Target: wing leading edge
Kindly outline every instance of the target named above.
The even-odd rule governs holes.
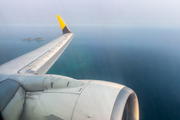
[[[24,74],[45,74],[50,68],[54,63],[60,56],[69,44],[71,41],[74,35],[75,34],[71,33],[69,29],[63,21],[59,15],[57,15],[58,20],[60,24],[63,34],[59,37],[45,45],[33,51],[19,57],[8,62],[4,64],[0,65],[0,74],[17,74],[15,73]]]

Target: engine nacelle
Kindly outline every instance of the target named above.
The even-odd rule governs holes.
[[[17,113],[22,113],[15,117],[21,120],[139,120],[139,111],[138,100],[136,95],[134,91],[129,88],[122,85],[110,82],[101,81],[95,80],[76,80],[72,78],[56,75],[13,75],[8,77],[7,81],[14,81],[20,83],[20,87],[24,89],[26,94],[24,100],[24,105],[23,109]],[[1,112],[3,117],[8,120],[15,119],[10,116],[5,116],[7,115],[4,111],[12,111],[11,108],[15,110],[19,110],[16,102],[12,96],[11,101],[7,104],[5,108],[3,108]],[[0,83],[5,84],[4,81]],[[15,84],[14,82],[10,84]],[[17,100],[17,96],[15,94],[16,98]],[[22,100],[22,96],[20,96]]]

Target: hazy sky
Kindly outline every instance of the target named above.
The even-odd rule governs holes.
[[[180,0],[0,0],[0,24],[56,24],[57,20],[56,15],[58,14],[69,24],[116,24],[120,25],[151,26],[180,26]]]

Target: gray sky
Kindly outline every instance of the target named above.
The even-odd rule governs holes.
[[[180,27],[180,0],[0,0],[0,24],[56,24],[57,20],[56,15],[59,14],[63,18],[66,23],[71,24],[111,24],[141,26],[176,26]]]

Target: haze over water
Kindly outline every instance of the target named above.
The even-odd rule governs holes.
[[[81,26],[77,25],[68,26],[75,35],[71,43],[57,61],[46,74],[55,74],[67,76],[78,79],[92,79],[110,81],[125,85],[129,87],[135,91],[139,99],[140,115],[140,120],[174,120],[180,119],[179,112],[180,114],[180,73],[179,75],[180,67],[180,30],[179,28],[151,27],[131,27],[113,26],[87,25]],[[0,64],[2,64],[17,57],[33,50],[43,45],[60,36],[62,33],[59,26],[0,26]],[[21,41],[22,38],[34,38],[41,37],[47,39],[44,41]]]

